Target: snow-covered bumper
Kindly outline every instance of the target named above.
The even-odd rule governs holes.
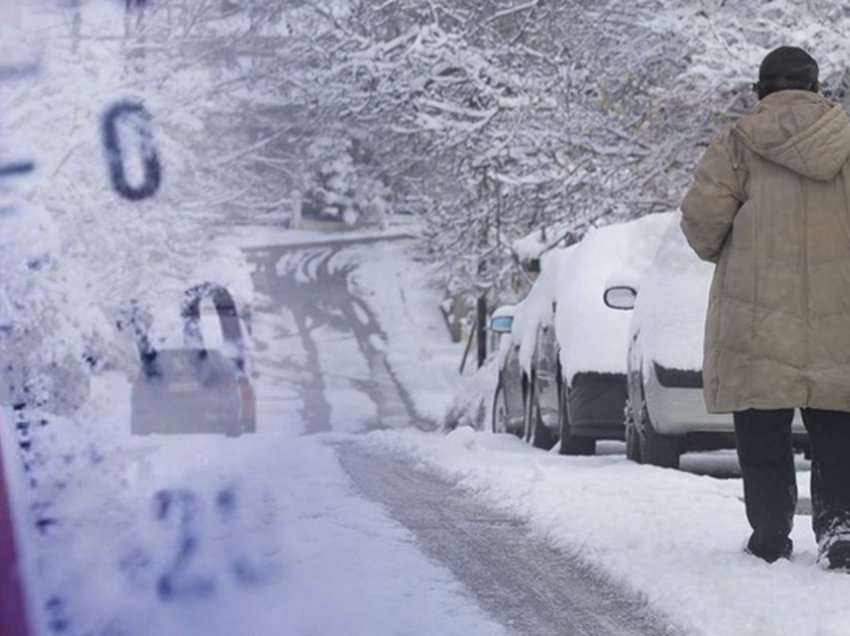
[[[703,395],[701,371],[670,369],[653,362],[644,374],[644,391],[649,414],[653,427],[659,434],[682,435],[693,433],[734,433],[732,414],[711,414],[707,412]],[[801,417],[797,411],[793,424],[793,433],[806,434]]]
[[[602,439],[624,439],[624,412],[627,394],[626,374],[583,372],[575,375],[569,389],[567,404],[569,422],[571,430],[574,434]]]

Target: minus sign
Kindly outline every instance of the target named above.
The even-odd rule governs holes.
[[[8,81],[22,79],[36,75],[40,72],[41,66],[40,62],[23,66],[0,66],[0,80]]]
[[[0,178],[3,178],[28,174],[35,170],[35,164],[32,162],[17,162],[4,165],[0,164]]]

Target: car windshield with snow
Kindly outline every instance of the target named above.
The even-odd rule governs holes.
[[[0,0],[0,636],[798,636],[850,636],[850,457],[850,119],[850,67],[847,55],[850,11],[836,2],[424,0]]]

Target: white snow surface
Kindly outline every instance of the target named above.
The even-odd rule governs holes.
[[[485,616],[448,570],[422,555],[412,535],[378,506],[360,497],[335,458],[334,444],[349,443],[375,415],[374,404],[342,379],[364,372],[362,355],[353,341],[343,342],[338,332],[318,333],[322,368],[334,371],[326,375],[332,434],[305,436],[301,397],[291,375],[302,355],[287,334],[292,327],[290,316],[266,311],[263,297],[256,294],[256,343],[288,345],[257,348],[254,363],[263,373],[254,383],[258,399],[258,434],[232,439],[211,435],[131,437],[128,377],[116,371],[94,375],[89,399],[73,418],[44,414],[50,424],[35,435],[32,473],[15,464],[16,512],[36,618],[44,628],[50,620],[66,620],[72,633],[171,634],[284,634],[288,636],[402,634],[503,634],[503,629]],[[388,356],[422,415],[440,420],[451,398],[463,346],[451,344],[425,269],[408,258],[409,241],[347,247],[333,258],[339,267],[359,266],[352,287],[376,312],[384,334],[371,344]],[[243,256],[226,252],[207,269],[218,270],[240,294],[249,294]],[[2,448],[17,454],[18,445],[10,413],[0,413]],[[175,591],[165,597],[158,589],[169,575]],[[35,530],[38,521],[50,520],[43,534]],[[188,543],[193,546],[187,556],[178,556]],[[43,414],[32,412],[33,427]],[[398,268],[388,276],[387,262]],[[163,499],[172,501],[164,513]]]
[[[656,258],[642,279],[629,331],[631,336],[639,329],[644,360],[648,363],[652,360],[666,367],[685,370],[702,370],[703,356],[704,328],[711,282],[715,265],[700,260],[689,246],[680,228],[681,213],[676,213],[661,242]]]
[[[334,635],[371,636],[377,634],[503,634],[502,628],[486,617],[446,568],[431,561],[418,550],[412,533],[390,518],[381,506],[361,498],[338,462],[333,444],[350,442],[344,435],[292,438],[284,432],[234,440],[211,436],[160,442],[130,440],[124,430],[129,414],[118,408],[113,420],[86,427],[70,421],[56,422],[64,431],[53,439],[51,467],[40,472],[40,479],[67,481],[67,493],[43,505],[58,522],[45,536],[27,532],[25,545],[36,607],[44,607],[49,596],[63,599],[59,614],[67,618],[74,633],[171,634]],[[121,445],[95,461],[86,455],[87,439],[95,431]],[[98,387],[99,398],[122,404],[127,388],[119,377],[111,377]],[[167,600],[157,594],[158,579],[170,572],[174,577],[176,593]],[[70,469],[60,460],[72,437],[81,452]],[[16,447],[8,412],[3,412],[2,445]],[[16,501],[19,519],[33,518],[35,509],[25,505],[26,495]],[[177,564],[181,541],[192,540],[195,546],[182,565]],[[164,492],[173,499],[165,515],[160,502]]]
[[[815,563],[816,546],[810,527],[810,517],[796,516],[794,534],[795,558],[769,565],[742,552],[749,530],[741,500],[742,488],[740,479],[721,479],[639,465],[625,460],[618,445],[618,454],[571,458],[532,449],[511,435],[494,435],[461,428],[444,437],[407,432],[375,432],[368,436],[372,444],[413,458],[429,469],[434,470],[488,504],[528,522],[535,535],[591,564],[646,598],[650,605],[695,636],[845,636],[850,633],[849,576],[822,571]],[[809,480],[805,472],[800,479],[801,495]]]
[[[492,430],[494,390],[498,382],[501,360],[505,354],[503,350],[510,346],[507,335],[499,339],[499,349],[491,355],[482,367],[459,377],[456,382],[453,399],[445,418],[445,428],[451,429],[464,426],[482,430]]]
[[[649,215],[630,222],[602,227],[590,231],[575,249],[561,251],[555,285],[547,284],[557,290],[557,307],[555,319],[556,334],[561,347],[561,362],[565,380],[569,383],[577,373],[589,371],[604,373],[624,373],[626,366],[627,342],[625,338],[631,318],[630,313],[610,309],[604,303],[603,296],[606,284],[613,272],[632,271],[637,278],[650,265],[662,233],[671,221],[672,215],[667,213]]]
[[[354,283],[357,291],[373,308],[380,308],[378,320],[387,340],[385,351],[391,368],[403,385],[408,388],[418,415],[436,422],[442,421],[451,405],[458,378],[458,371],[462,357],[465,343],[451,343],[446,323],[439,309],[440,293],[433,287],[430,266],[413,260],[411,242],[402,240],[391,243],[383,244],[378,258],[374,246],[364,245],[348,250],[360,262]],[[387,262],[394,263],[395,271],[388,269]]]

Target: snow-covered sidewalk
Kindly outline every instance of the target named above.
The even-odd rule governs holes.
[[[374,432],[367,437],[369,443],[410,456],[499,509],[509,511],[529,523],[533,531],[557,547],[571,552],[647,598],[651,605],[694,634],[712,636],[845,636],[850,633],[850,576],[822,571],[815,563],[816,547],[810,526],[810,517],[797,516],[793,536],[796,548],[793,560],[768,565],[741,552],[749,531],[741,499],[741,480],[726,480],[628,463],[621,454],[569,458],[534,450],[511,436],[476,433],[465,427],[445,436],[419,434],[414,432]],[[800,495],[807,495],[808,474],[799,474]]]

